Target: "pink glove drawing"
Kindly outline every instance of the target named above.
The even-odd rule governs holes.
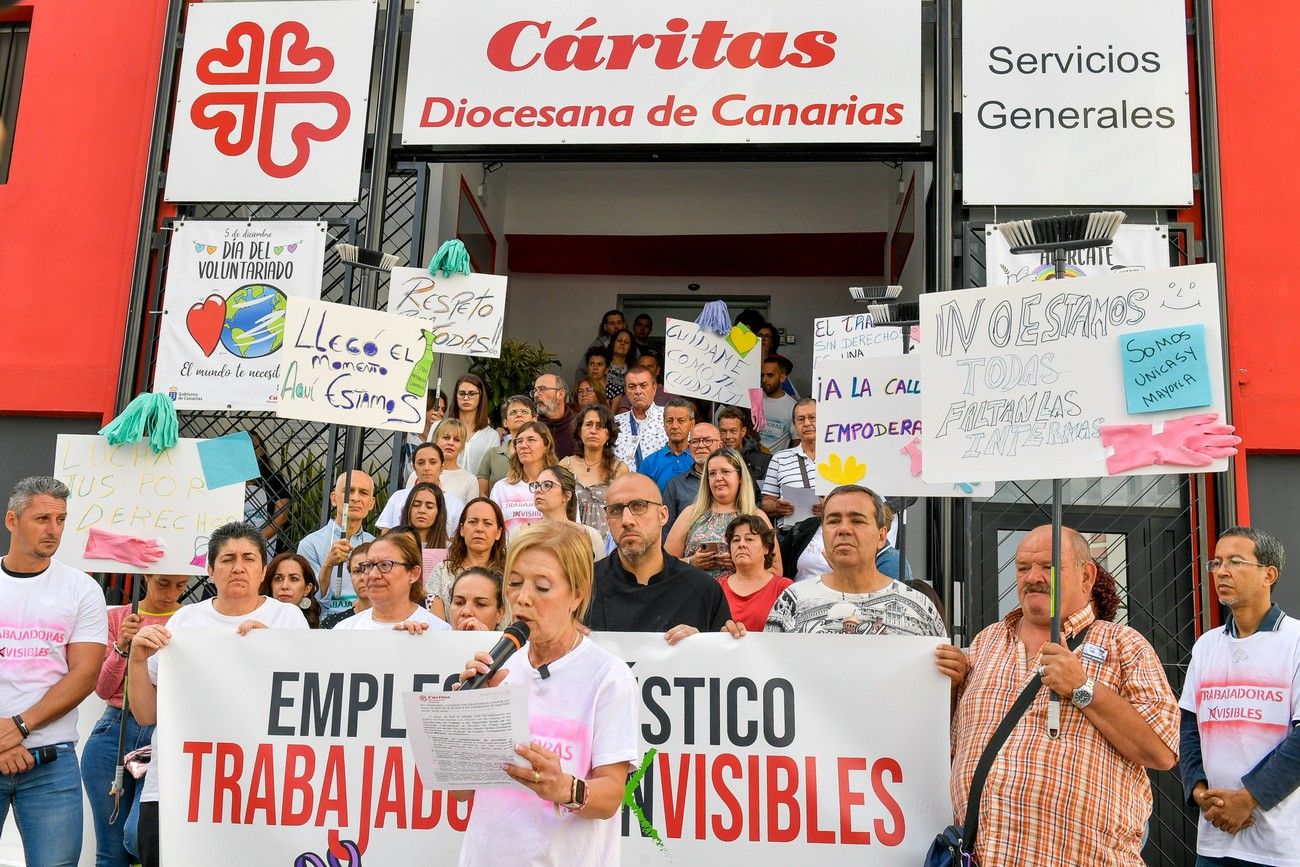
[[[909,443],[902,448],[899,452],[909,456],[911,461],[911,476],[916,477],[921,475],[923,462],[920,440],[919,436],[914,436]]]
[[[95,559],[110,560],[143,568],[151,565],[163,557],[164,550],[157,540],[116,533],[96,527],[90,527],[84,554],[85,559]]]
[[[764,409],[764,394],[761,388],[749,388],[748,392],[750,400],[751,410],[751,417],[754,433],[761,433],[766,425],[766,421]]]
[[[1242,438],[1233,435],[1234,426],[1216,423],[1219,417],[1216,413],[1187,416],[1166,421],[1161,433],[1155,435],[1151,424],[1106,425],[1099,428],[1102,445],[1115,450],[1105,461],[1109,475],[1121,474],[1137,468],[1156,465],[1199,467],[1210,465],[1216,459],[1235,455]]]

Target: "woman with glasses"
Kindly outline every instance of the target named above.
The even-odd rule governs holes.
[[[554,449],[554,442],[550,429],[545,423],[535,421],[522,426],[514,438],[514,452],[510,459],[510,470],[506,477],[494,485],[490,497],[500,507],[504,517],[507,541],[527,524],[540,520],[541,514],[537,509],[530,483],[536,481],[543,470],[558,463]]]
[[[609,485],[617,478],[629,472],[629,468],[614,455],[614,445],[617,438],[617,427],[612,412],[604,406],[590,406],[580,410],[575,419],[575,429],[580,448],[578,453],[561,461],[561,465],[573,473],[576,483],[577,520],[607,537],[609,531],[604,509]]]
[[[458,464],[476,473],[488,451],[500,447],[500,435],[490,423],[485,386],[479,377],[467,373],[457,378],[453,395],[456,410],[452,415],[465,425],[466,431],[463,449]]]
[[[529,486],[534,495],[536,505],[544,520],[560,524],[571,524],[586,532],[591,540],[594,560],[602,558],[607,550],[606,537],[596,530],[576,521],[577,504],[575,475],[562,465],[548,468],[540,473],[537,480]]]
[[[319,586],[315,571],[304,556],[294,553],[283,553],[274,557],[267,566],[259,591],[261,595],[271,597],[299,608],[312,629],[320,628],[322,609],[318,598]]]
[[[608,375],[611,358],[610,350],[604,347],[596,346],[588,349],[584,355],[583,363],[585,375],[582,379],[590,384],[593,389],[596,402],[608,405],[608,388],[609,384]]]
[[[433,435],[433,441],[441,449],[443,457],[443,466],[439,485],[445,492],[455,496],[464,502],[477,496],[479,490],[477,476],[457,461],[463,456],[467,435],[466,425],[458,419],[446,419],[438,424]]]
[[[365,579],[371,607],[336,626],[335,630],[385,630],[424,631],[408,629],[407,623],[422,623],[434,631],[449,631],[450,625],[423,607],[425,595],[422,577],[421,552],[413,537],[406,532],[392,532],[371,544],[365,559],[358,564]]]
[[[606,378],[606,398],[612,403],[624,392],[624,378],[628,369],[636,362],[637,354],[634,338],[630,330],[622,329],[612,336],[609,347],[609,363]]]
[[[740,453],[730,448],[720,448],[705,461],[704,476],[693,506],[682,511],[670,530],[664,545],[665,551],[674,556],[685,559],[717,579],[734,569],[725,536],[726,527],[738,515],[762,515],[756,505],[751,477]],[[776,552],[775,567],[779,575],[781,569],[780,554]],[[770,527],[770,521],[763,514],[763,519]]]
[[[597,405],[607,405],[605,394],[605,383],[603,379],[597,380],[588,375],[580,378],[576,381],[574,393],[576,406],[580,410],[588,406]]]
[[[448,557],[425,579],[426,606],[437,616],[444,617],[448,611],[450,591],[454,578],[468,568],[482,568],[499,574],[503,569],[505,560],[505,543],[504,520],[500,507],[489,498],[481,497],[470,501],[463,512],[459,524],[448,545]]]

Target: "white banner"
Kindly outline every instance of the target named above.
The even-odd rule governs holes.
[[[1204,265],[921,295],[921,321],[927,337],[920,350],[926,392],[922,407],[925,447],[923,478],[928,482],[1040,479],[1223,471],[1228,460],[1215,452],[1225,407],[1216,266]]]
[[[176,225],[170,248],[157,361],[153,384],[154,391],[168,394],[179,410],[274,411],[288,296],[319,299],[327,234],[325,222],[182,221]]]
[[[1167,225],[1121,224],[1111,246],[1067,252],[1066,277],[1096,276],[1119,271],[1138,271],[1156,268],[1162,269],[1170,267],[1170,248]],[[1011,254],[1009,241],[991,224],[985,229],[987,286],[1055,280],[1055,267],[1050,254]]]
[[[342,304],[294,299],[289,301],[276,415],[282,417],[417,433],[423,429],[428,380],[434,357],[433,333],[424,320]]]
[[[659,634],[608,633],[593,639],[628,662],[641,685],[641,751],[656,751],[631,799],[660,843],[645,833],[631,807],[622,809],[622,863],[635,865],[739,863],[761,867],[814,857],[823,865],[917,865],[937,830],[950,823],[948,683],[935,669],[934,638],[752,635],[738,641],[722,635],[700,635],[669,648]],[[353,841],[369,865],[454,864],[470,808],[422,785],[407,741],[401,694],[444,689],[475,651],[488,649],[499,635],[467,632],[424,634],[256,631],[244,638],[217,630],[178,630],[160,659],[158,720],[162,859],[171,867],[211,864],[213,852],[237,852],[242,865],[286,865],[307,852],[324,859],[327,845]],[[501,840],[502,863],[510,863],[510,840]],[[890,710],[881,713],[881,696],[889,696]]]
[[[478,273],[443,276],[422,268],[399,267],[392,269],[387,308],[390,313],[430,320],[437,353],[499,358],[505,310],[507,280],[505,276]]]
[[[1029,0],[967,0],[962,15],[963,201],[967,204],[1077,205],[1188,205],[1192,203],[1191,127],[1188,88],[1186,11],[1183,0],[1104,0],[1083,4]]]
[[[87,572],[136,572],[148,574],[205,574],[208,535],[223,524],[243,519],[245,485],[231,484],[209,490],[198,450],[199,439],[180,438],[174,447],[155,455],[146,440],[114,447],[101,435],[60,435],[57,439],[54,475],[69,487],[68,515],[57,558]],[[110,533],[91,542],[92,530]]]
[[[165,191],[166,201],[311,202],[354,201],[358,200],[377,6],[376,0],[316,0],[312,2],[254,2],[192,3],[187,10],[184,49],[180,66]]]
[[[702,399],[747,408],[751,406],[750,390],[761,387],[761,346],[758,337],[743,326],[735,326],[729,335],[721,336],[705,330],[693,322],[668,318],[665,323],[664,388],[668,394]]]
[[[824,495],[842,484],[862,484],[885,496],[992,496],[994,484],[974,481],[959,483],[929,484],[921,476],[925,439],[922,433],[922,382],[920,353],[888,357],[824,360],[816,364],[813,383],[817,402],[817,493]]]
[[[692,3],[620,4],[582,0],[542,0],[524,5],[508,0],[481,0],[475,3],[426,0],[416,4],[402,134],[406,144],[441,145],[703,143],[919,142],[921,133],[921,5],[913,0],[869,0],[860,4],[831,0],[715,0],[705,7]]]

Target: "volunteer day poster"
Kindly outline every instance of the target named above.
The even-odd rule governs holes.
[[[274,411],[277,400],[287,297],[320,299],[326,235],[324,222],[184,221],[175,226],[166,276],[161,330],[153,391],[168,394],[180,410]]]

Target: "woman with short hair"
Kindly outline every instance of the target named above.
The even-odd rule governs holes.
[[[780,593],[793,582],[790,578],[781,576],[773,567],[778,551],[776,535],[770,524],[756,515],[737,515],[726,526],[725,537],[734,571],[721,577],[719,581],[730,607],[733,621],[740,624],[748,631],[763,632],[771,609]]]

